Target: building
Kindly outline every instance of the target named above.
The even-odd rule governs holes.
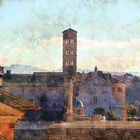
[[[16,109],[1,102],[0,103],[0,139],[5,140],[13,140],[14,138],[14,128],[15,124],[18,120],[23,118],[24,114],[23,112]]]
[[[63,33],[63,71],[64,75],[67,74],[68,71],[67,70],[68,67],[66,66],[73,66],[73,74],[76,75],[77,63],[77,31],[74,30],[70,28],[66,30],[65,30],[61,33]]]
[[[86,115],[90,115],[94,114],[95,108],[104,108],[108,112],[112,106],[118,108],[116,109],[122,110],[122,106],[117,107],[119,102],[117,99],[112,93],[112,81],[111,74],[101,72],[96,66],[93,72],[87,73],[78,73],[76,69],[77,69],[77,31],[70,28],[63,31],[63,72],[36,72],[32,74],[12,74],[11,71],[7,71],[3,76],[3,89],[8,92],[12,93],[12,94],[30,101],[32,101],[41,106],[42,114],[41,118],[48,120],[60,120],[64,119],[64,115],[69,116],[68,120],[72,120],[75,114]]]
[[[123,109],[119,111],[122,111],[117,113],[118,115],[119,113],[122,118],[122,120],[127,120],[127,116],[126,101],[126,85],[124,81],[120,81],[114,80],[116,81],[112,82],[112,94],[115,98],[116,99],[118,100],[121,105],[121,109]]]
[[[14,128],[17,121],[23,119],[27,118],[27,112],[31,111],[29,110],[33,110],[39,113],[40,107],[38,106],[37,105],[25,100],[5,91],[4,92],[3,85],[3,68],[1,68],[0,75],[0,139],[5,140],[14,140]]]

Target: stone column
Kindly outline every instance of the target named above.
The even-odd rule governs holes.
[[[73,78],[69,79],[65,79],[65,87],[66,101],[66,105],[67,103],[66,108],[66,121],[69,121],[67,122],[73,121],[73,90],[74,82]]]

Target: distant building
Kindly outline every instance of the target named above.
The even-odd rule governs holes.
[[[118,100],[121,105],[121,110],[118,110],[121,112],[117,112],[116,110],[116,112],[118,115],[119,113],[122,118],[122,120],[127,120],[127,116],[126,101],[126,83],[121,81],[117,81],[119,80],[112,82],[112,94],[115,98],[116,99]],[[115,111],[115,108],[114,109]]]

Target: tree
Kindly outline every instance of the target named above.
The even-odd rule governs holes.
[[[128,105],[127,108],[128,116],[130,116],[133,120],[134,118],[138,113],[138,110],[136,106],[132,104],[130,105]]]
[[[99,114],[103,116],[105,115],[105,109],[101,107],[96,108],[94,110],[94,114]]]
[[[115,113],[111,110],[107,112],[106,115],[106,119],[109,120],[116,120],[116,118]]]

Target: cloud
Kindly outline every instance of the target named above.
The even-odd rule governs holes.
[[[60,64],[61,66],[62,57],[60,60],[59,56],[60,54],[60,58],[62,56],[60,47],[59,42],[60,39],[56,37],[56,38],[49,39],[43,40],[39,44],[38,46],[30,47],[26,46],[26,44],[21,44],[23,45],[16,46],[16,44],[8,44],[4,47],[1,49],[0,56],[0,64],[3,65],[20,64],[25,64],[34,66],[42,68],[50,69],[51,70],[59,68]],[[58,60],[59,58],[60,62]]]
[[[61,45],[62,45],[62,37],[52,37],[54,38],[44,39],[41,41],[45,44],[44,45],[49,47],[51,45],[58,45],[56,44]]]
[[[107,41],[102,41],[87,39],[83,38],[79,38],[78,51],[78,60],[79,62],[78,67],[80,68],[89,69],[93,69],[95,65],[98,65],[102,70],[109,71],[114,71],[125,72],[127,71],[132,72],[136,71],[134,72],[140,71],[140,65],[139,61],[140,59],[140,55],[139,53],[140,49],[139,44],[140,46],[140,40],[139,38],[128,41],[120,41],[118,42],[109,40]]]
[[[111,41],[104,41],[92,40],[84,38],[78,38],[78,66],[79,68],[88,69],[93,69],[95,65],[98,65],[102,70],[109,71],[140,71],[140,66],[139,59],[140,61],[139,49],[140,39],[136,39],[129,41],[123,41],[119,42]],[[39,44],[39,45],[33,48],[28,48],[28,46],[10,46],[16,44],[10,44],[2,48],[1,47],[0,58],[0,64],[5,65],[16,64],[14,63],[21,64],[26,64],[52,70],[57,69],[62,67],[62,37],[53,37],[55,38],[42,39]]]
[[[79,46],[83,46],[88,47],[86,46],[91,47],[98,47],[102,48],[106,47],[113,48],[119,48],[122,49],[120,48],[124,49],[123,48],[127,49],[125,48],[135,47],[139,47],[140,43],[140,38],[129,40],[131,41],[117,41],[107,40],[101,41],[90,39],[82,38],[78,38],[78,44]]]
[[[94,70],[94,67],[97,65],[98,66],[100,70],[112,72],[140,72],[140,68],[139,61],[140,57],[134,57],[128,58],[121,56],[123,57],[111,57],[101,56],[103,57],[98,57],[94,58],[94,57],[90,59],[86,60],[81,64],[80,63],[79,68]]]

